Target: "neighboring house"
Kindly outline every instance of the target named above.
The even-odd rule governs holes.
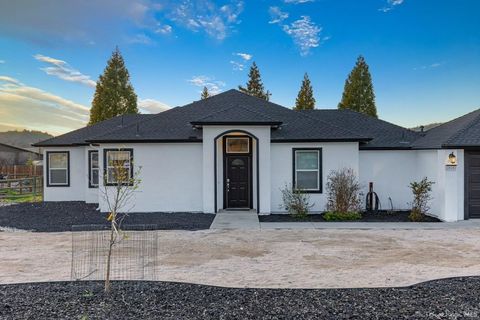
[[[236,90],[229,91],[154,115],[131,115],[117,117],[34,145],[45,148],[45,201],[65,201],[78,200],[98,204],[103,212],[108,208],[98,189],[113,178],[109,174],[108,165],[117,160],[123,161],[133,175],[135,167],[141,167],[139,189],[135,191],[134,212],[195,212],[214,213],[224,209],[252,209],[261,214],[283,212],[281,190],[288,183],[300,187],[309,193],[314,204],[313,211],[324,211],[326,203],[325,185],[330,171],[347,167],[355,170],[365,190],[369,182],[373,182],[383,209],[409,209],[412,196],[408,183],[427,177],[435,182],[431,212],[442,220],[455,221],[470,217],[480,217],[480,151],[480,114],[478,110],[425,132],[415,132],[372,117],[346,110],[324,110],[296,111],[247,95]]]
[[[31,150],[21,148],[6,144],[0,142],[0,166],[13,165],[24,165],[30,160],[34,161],[42,159],[42,154]]]

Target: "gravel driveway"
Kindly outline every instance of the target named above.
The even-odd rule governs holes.
[[[480,229],[444,229],[439,230],[245,230],[159,231],[157,280],[185,282],[234,287],[297,288],[328,288],[404,286],[428,280],[456,276],[480,275]],[[0,240],[0,283],[9,283],[70,280],[71,254],[71,233],[39,233],[23,232],[17,233],[1,232]]]

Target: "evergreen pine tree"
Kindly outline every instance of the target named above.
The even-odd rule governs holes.
[[[137,96],[129,80],[129,74],[119,50],[118,46],[108,61],[103,73],[99,78],[96,85],[96,89],[90,112],[90,118],[89,125],[114,117],[118,115],[138,113],[137,102]]]
[[[266,93],[261,79],[260,72],[255,62],[253,62],[248,75],[249,79],[245,87],[239,86],[239,90],[250,95],[269,101],[271,94],[267,89]]]
[[[315,105],[315,99],[313,95],[313,89],[307,73],[305,73],[300,90],[296,99],[295,110],[305,110],[314,109]]]
[[[342,97],[342,99],[338,106],[339,109],[349,109],[369,115],[374,117],[378,117],[375,102],[375,97],[371,75],[369,71],[369,68],[363,56],[359,56],[355,66],[349,75],[345,83],[344,91]]]
[[[205,85],[204,87],[201,94],[201,98],[202,100],[210,97],[211,96],[209,92],[207,87]]]

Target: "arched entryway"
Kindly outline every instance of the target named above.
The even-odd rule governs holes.
[[[255,207],[258,214],[260,208],[259,175],[259,140],[255,135],[245,130],[237,129],[231,129],[223,132],[217,135],[214,140],[214,158],[215,164],[214,173],[215,213],[218,213],[218,198],[220,194],[223,200],[222,203],[222,209],[243,209],[247,210]],[[222,186],[221,193],[218,189],[218,183],[220,177]]]

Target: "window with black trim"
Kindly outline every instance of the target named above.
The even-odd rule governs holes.
[[[247,137],[227,137],[226,140],[226,153],[248,153],[250,152],[250,148],[249,143],[250,139]]]
[[[47,187],[68,187],[70,182],[69,181],[69,151],[46,151],[47,161]]]
[[[104,149],[104,162],[105,178],[105,182],[107,186],[116,185],[120,182],[123,184],[131,184],[133,176],[133,149]]]
[[[293,149],[293,182],[294,188],[311,193],[322,193],[322,181],[321,164],[322,150],[319,148],[308,148],[306,149]]]
[[[89,152],[88,150],[89,160],[89,187],[92,188],[97,188],[99,184],[99,156],[98,151],[94,150],[90,150]]]

